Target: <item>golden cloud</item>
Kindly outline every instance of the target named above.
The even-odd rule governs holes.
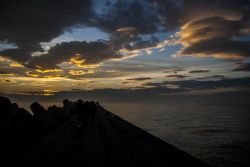
[[[44,78],[48,78],[55,79],[67,78],[69,76],[56,75],[48,75],[44,76]]]
[[[43,92],[36,93],[33,95],[38,95],[47,96],[51,96],[56,94],[54,93],[58,92],[54,90],[43,90]]]
[[[7,79],[0,79],[0,83],[8,83],[6,84],[12,83],[16,83],[16,81],[15,80]]]
[[[92,70],[82,71],[84,70],[69,70],[69,74],[72,75],[79,75],[92,74],[95,72]]]
[[[130,38],[134,37],[136,33],[136,28],[134,27],[121,27],[117,29],[116,28],[116,32],[123,33],[127,35],[129,35]]]
[[[81,58],[80,58],[79,54],[76,54],[76,56],[69,59],[71,60],[67,63],[77,66],[75,67],[86,68],[96,68],[100,66],[100,64],[85,64],[86,60],[85,60]]]
[[[27,71],[25,72],[28,76],[35,77],[39,77],[39,74],[36,73],[32,71]]]
[[[242,20],[228,20],[224,18],[220,17],[209,17],[211,18],[206,18],[198,20],[192,21],[182,26],[180,32],[176,33],[179,38],[177,43],[182,45],[183,47],[177,54],[176,56],[183,56],[183,55],[199,57],[210,57],[228,59],[241,59],[245,58],[249,56],[250,47],[250,43],[246,41],[234,40],[232,39],[240,35],[244,35],[247,33],[246,28]]]
[[[6,77],[15,76],[17,74],[11,73],[1,73],[0,76]]]
[[[15,67],[21,68],[25,67],[21,64],[16,62],[13,63],[12,64],[11,62],[10,67]]]
[[[60,72],[63,70],[57,69],[37,69],[34,71],[41,73],[47,73],[56,72]]]

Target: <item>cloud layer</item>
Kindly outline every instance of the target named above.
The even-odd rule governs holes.
[[[231,71],[249,71],[249,63],[241,63],[249,58],[250,48],[250,0],[201,0],[197,1],[191,0],[135,0],[123,1],[117,0],[111,1],[107,0],[103,1],[99,0],[55,0],[51,1],[47,0],[27,0],[23,1],[13,0],[3,0],[0,4],[0,44],[0,48],[0,56],[14,61],[5,67],[0,68],[5,70],[19,75],[22,71],[22,76],[38,78],[67,76],[71,79],[81,79],[91,74],[92,77],[100,78],[117,77],[118,79],[106,84],[112,83],[118,85],[123,82],[142,81],[137,83],[141,83],[148,80],[176,79],[180,80],[197,76],[199,80],[215,79],[226,79],[223,72],[223,76],[215,73],[211,69],[211,76],[206,77],[198,76],[206,73],[210,73],[210,70],[198,70],[182,69],[185,65],[180,62],[180,67],[175,67],[175,71],[166,71],[167,75],[153,73],[152,77],[143,77],[147,71],[156,71],[156,65],[144,67],[154,58],[142,58],[145,64],[141,66],[129,66],[129,63],[120,64],[103,66],[110,60],[122,60],[144,54],[158,53],[162,56],[161,59],[171,59],[169,55],[174,54],[172,50],[161,53],[164,49],[168,49],[168,46],[179,45],[181,49],[177,51],[176,56],[209,57],[234,60],[237,59],[238,65]],[[75,39],[62,41],[54,43],[47,48],[42,47],[44,43],[47,44],[66,32],[70,32],[77,28],[82,30],[86,27],[107,34],[107,39],[101,39],[94,41],[84,41],[84,37],[90,34],[79,34],[83,39],[76,41]],[[163,71],[167,65],[166,61],[159,62],[159,67]],[[106,72],[101,69],[94,69],[100,66],[111,71],[117,70],[120,72]],[[4,48],[4,44],[14,46]],[[12,75],[3,73],[0,75]],[[102,7],[97,5],[102,3]],[[135,72],[141,72],[140,75]]]

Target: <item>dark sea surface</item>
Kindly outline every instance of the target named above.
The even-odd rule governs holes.
[[[128,121],[184,151],[207,162],[213,166],[218,167],[246,167],[250,166],[250,96],[226,94],[224,95],[196,96],[168,96],[157,99],[148,98],[133,100],[126,100],[100,101],[103,107]],[[53,104],[62,105],[62,102],[41,102],[41,104],[47,107]],[[21,103],[21,106],[27,108],[29,104],[25,103]]]
[[[135,102],[103,104],[107,109],[125,119],[173,145],[209,163],[214,166],[222,167],[231,166],[238,167],[240,166],[245,167],[250,166],[250,102],[248,98],[240,98],[240,99],[220,97],[188,97],[180,98],[176,97],[172,98],[168,98],[165,100],[151,103],[149,102]]]

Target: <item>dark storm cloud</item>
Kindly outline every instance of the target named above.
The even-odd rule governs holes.
[[[215,16],[219,16],[229,18],[240,18],[249,7],[249,0],[239,0],[241,1],[233,0],[150,0],[151,3],[157,8],[157,12],[160,17],[162,24],[164,24],[167,30],[172,30],[177,28],[191,21],[203,18],[206,18]]]
[[[153,33],[158,30],[159,19],[153,6],[145,1],[131,0],[133,1],[114,1],[114,3],[111,3],[107,10],[103,13],[97,17],[95,25],[104,31],[111,33],[116,32],[121,28],[134,28],[134,32],[132,33],[141,34],[149,34]]]
[[[31,48],[18,48],[16,49],[7,49],[0,52],[0,56],[1,55],[12,60],[19,62],[24,65],[25,62],[30,59],[30,57],[32,53],[33,52],[38,50]]]
[[[126,80],[130,80],[135,81],[140,81],[151,80],[153,78],[149,77],[139,77],[137,78],[130,78]]]
[[[38,1],[30,0],[21,1],[17,0],[2,0],[0,4],[0,41],[7,41],[16,45],[20,48],[3,52],[4,56],[11,58],[20,62],[27,61],[31,52],[40,47],[39,42],[46,42],[58,36],[64,32],[64,30],[73,26],[88,23],[91,16],[93,12],[91,6],[91,2],[88,0],[77,0],[73,1],[69,0],[36,0]]]
[[[155,8],[151,4],[146,1],[114,1],[108,6],[107,10],[100,15],[97,15],[95,20],[93,24],[105,32],[108,32],[110,35],[110,40],[114,49],[125,48],[131,50],[138,49],[142,49],[146,47],[155,46],[157,41],[155,39],[147,41],[140,39],[139,35],[149,34],[153,34],[159,30],[160,23],[159,18],[156,13]],[[135,42],[133,46],[130,45],[131,42]]]
[[[206,70],[202,69],[203,70],[193,70],[188,73],[206,73],[210,72],[210,70]]]
[[[250,71],[250,63],[236,63],[236,67],[232,70],[235,71]]]
[[[107,41],[101,40],[93,42],[80,42],[76,41],[70,42],[64,42],[53,47],[48,51],[48,53],[43,55],[34,57],[29,61],[28,66],[33,67],[39,66],[46,69],[47,68],[56,68],[58,63],[59,64],[63,62],[70,62],[71,57],[72,58],[76,58],[75,61],[76,62],[72,61],[73,64],[80,66],[86,65],[97,64],[109,59],[118,59],[122,57],[121,55],[117,54],[112,50],[110,45]]]

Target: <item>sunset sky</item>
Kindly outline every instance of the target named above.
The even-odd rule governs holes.
[[[250,86],[250,0],[129,0],[123,1],[95,0],[91,1],[83,0],[1,0],[0,5],[0,92],[6,94],[45,95],[52,95],[65,91],[109,90],[111,89],[135,91],[154,91],[158,93],[201,92],[247,90]]]

